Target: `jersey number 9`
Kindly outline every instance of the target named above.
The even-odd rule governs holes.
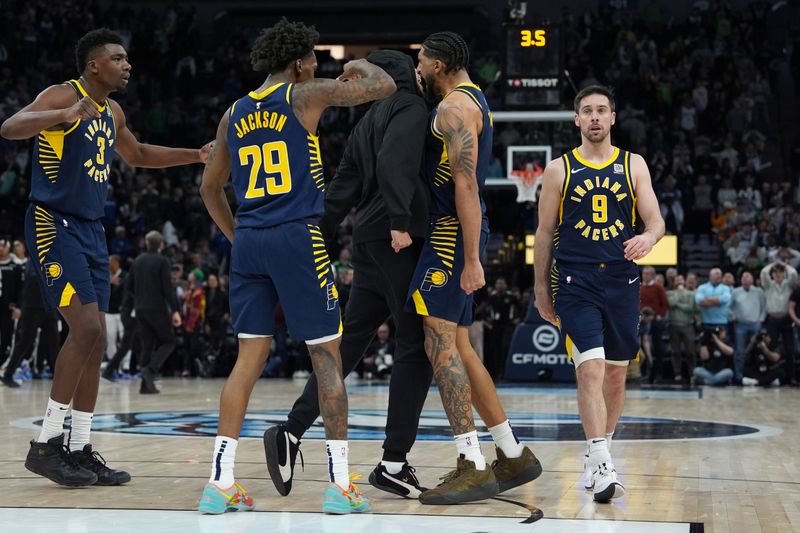
[[[264,144],[260,147],[255,145],[241,147],[238,152],[241,166],[251,164],[247,190],[245,195],[246,199],[262,198],[267,194],[272,196],[285,194],[291,191],[292,185],[287,148],[285,141],[277,141]],[[263,163],[263,172],[267,175],[266,186],[258,184],[259,172]]]
[[[608,218],[607,205],[607,196],[598,194],[592,197],[593,219],[594,223],[603,223],[607,222]]]

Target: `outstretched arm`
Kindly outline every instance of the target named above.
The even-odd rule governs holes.
[[[635,189],[637,197],[637,209],[645,225],[645,231],[640,235],[635,236],[624,243],[625,249],[625,258],[629,260],[636,260],[640,259],[649,253],[654,245],[663,237],[665,230],[665,225],[656,196],[653,190],[651,178],[647,164],[639,154],[631,154],[630,167],[635,184]]]
[[[227,134],[230,112],[228,109],[223,116],[218,126],[217,136],[210,153],[202,178],[200,193],[203,201],[211,217],[231,243],[232,242],[235,223],[234,217],[224,191],[224,187],[229,178],[231,170],[231,161],[227,143]]]
[[[325,79],[317,79],[297,84],[292,91],[292,106],[296,116],[303,126],[310,132],[315,132],[321,115],[325,108],[332,106],[351,107],[372,101],[389,97],[395,92],[396,86],[393,79],[382,69],[364,59],[348,62],[344,67],[344,72],[337,80]]]
[[[7,119],[0,127],[0,136],[12,140],[19,140],[31,138],[43,130],[60,129],[77,121],[100,116],[96,103],[87,96],[75,102],[76,92],[67,85],[56,85],[48,88],[38,95],[34,101]]]
[[[481,114],[472,101],[466,102],[469,97],[455,92],[451,97],[439,104],[434,126],[443,134],[451,172],[455,187],[455,201],[459,222],[461,226],[465,258],[465,263],[461,278],[461,288],[469,294],[486,285],[479,255],[479,246],[482,216],[476,170],[478,154],[478,126]]]
[[[117,127],[117,143],[116,150],[129,165],[144,168],[163,168],[195,163],[206,163],[211,147],[211,142],[199,149],[174,148],[148,144],[140,143],[127,127],[126,117],[120,106],[114,100],[110,100]]]

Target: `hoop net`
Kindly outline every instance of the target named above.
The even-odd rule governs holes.
[[[511,175],[507,178],[513,182],[517,190],[517,203],[536,202],[537,198],[536,192],[541,182],[542,170],[539,169],[535,170],[512,170]]]

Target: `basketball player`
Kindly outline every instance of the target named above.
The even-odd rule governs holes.
[[[606,502],[624,495],[625,489],[618,480],[609,450],[609,445],[624,404],[627,366],[639,350],[638,331],[640,294],[639,270],[633,261],[645,256],[664,234],[664,224],[652,186],[649,171],[643,157],[612,146],[609,134],[615,120],[613,92],[606,87],[590,86],[580,91],[574,101],[576,126],[580,128],[582,142],[579,147],[548,164],[544,172],[539,207],[539,222],[535,242],[535,295],[537,308],[544,319],[560,328],[566,339],[567,352],[576,366],[579,412],[587,441],[586,471],[591,475],[586,487],[592,489],[595,501]],[[645,231],[639,235],[634,232],[638,214],[644,223]]]
[[[76,44],[76,58],[80,78],[47,88],[31,103],[3,123],[0,134],[7,139],[34,139],[31,199],[25,222],[26,241],[40,278],[43,298],[50,307],[57,307],[69,326],[69,334],[57,358],[52,387],[41,431],[36,441],[32,441],[25,465],[31,471],[65,486],[116,485],[130,481],[129,473],[110,469],[89,443],[91,422],[97,397],[101,362],[106,343],[105,320],[110,295],[109,260],[102,222],[111,162],[117,151],[130,166],[157,168],[204,162],[210,149],[208,145],[199,150],[169,148],[139,143],[127,126],[125,116],[117,102],[108,98],[109,93],[124,89],[129,82],[131,66],[119,35],[107,29],[98,29],[85,34]],[[72,402],[72,421],[68,449],[64,448],[63,421]]]
[[[322,111],[328,106],[351,106],[387,97],[395,91],[395,83],[382,69],[364,60],[349,62],[339,80],[313,79],[317,63],[313,49],[319,37],[314,28],[283,19],[259,35],[250,56],[255,70],[269,72],[260,88],[234,102],[220,121],[216,141],[203,177],[201,195],[213,219],[233,245],[230,280],[230,306],[239,343],[239,357],[221,393],[219,427],[214,449],[211,477],[202,494],[199,512],[215,514],[231,510],[251,510],[254,502],[234,479],[233,470],[237,442],[250,394],[269,353],[276,304],[281,301],[292,336],[306,341],[318,381],[319,403],[325,426],[330,483],[324,492],[323,512],[339,514],[370,511],[369,503],[349,480],[347,433],[348,404],[343,379],[339,348],[341,321],[331,266],[317,221],[323,211],[324,183],[317,128]],[[223,191],[230,174],[239,205],[235,221]]]
[[[425,347],[456,442],[458,453],[457,468],[444,477],[441,485],[420,494],[420,502],[426,504],[451,504],[487,499],[498,493],[536,478],[541,474],[541,466],[530,449],[520,445],[513,432],[498,399],[491,378],[469,342],[468,327],[473,321],[473,293],[485,284],[480,257],[488,236],[488,223],[480,192],[486,177],[491,155],[493,128],[491,113],[481,90],[471,82],[468,74],[469,50],[463,38],[453,32],[439,32],[426,38],[419,53],[417,69],[429,99],[442,99],[431,115],[426,144],[425,171],[432,194],[430,231],[411,283],[408,300],[408,308],[424,318]],[[481,451],[472,413],[473,401],[498,446],[498,460],[489,468]]]

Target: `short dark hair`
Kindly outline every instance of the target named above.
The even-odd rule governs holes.
[[[76,67],[79,74],[82,74],[87,64],[90,60],[90,55],[96,50],[108,44],[114,44],[123,45],[123,40],[120,34],[107,28],[100,28],[88,32],[77,41],[75,48]]]
[[[599,94],[607,97],[608,98],[611,111],[615,111],[615,105],[614,92],[611,87],[598,85],[592,85],[586,87],[579,91],[574,100],[574,107],[575,113],[579,113],[580,105],[581,101],[586,97],[595,94]]]
[[[266,71],[272,74],[282,71],[292,62],[310,55],[319,39],[319,35],[314,26],[307,26],[301,22],[290,22],[284,16],[276,24],[269,28],[263,29],[255,41],[250,56],[252,66],[255,71]]]
[[[445,31],[431,34],[423,41],[422,46],[426,55],[434,59],[442,61],[446,66],[444,73],[449,73],[455,70],[468,69],[470,60],[469,47],[463,38],[457,33]]]
[[[145,235],[147,250],[151,252],[157,252],[163,242],[163,237],[161,233],[155,230],[152,230]]]

